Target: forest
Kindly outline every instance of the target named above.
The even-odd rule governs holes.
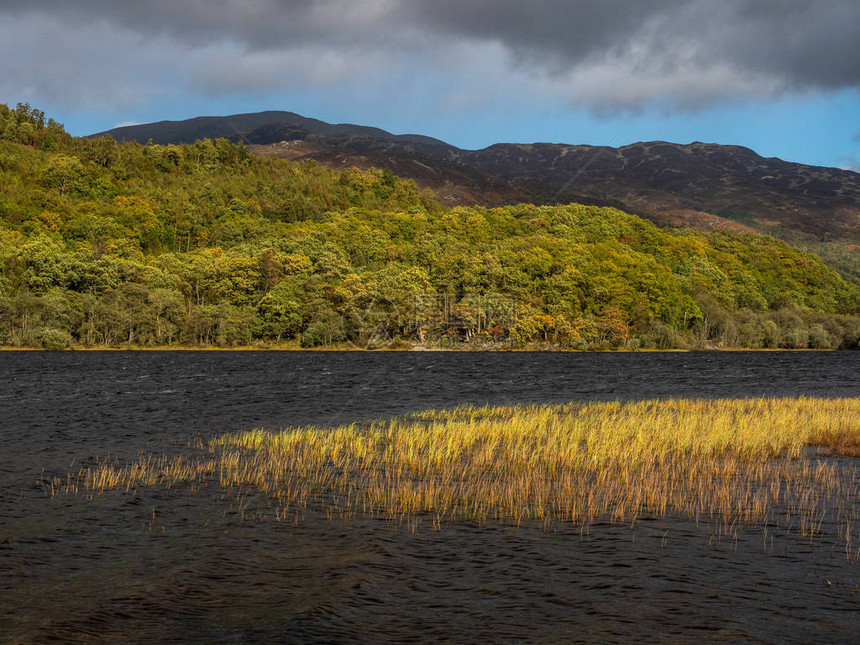
[[[728,348],[857,349],[860,344],[860,286],[843,278],[816,256],[763,235],[666,229],[616,209],[577,205],[450,208],[388,171],[335,170],[318,165],[251,156],[244,146],[221,139],[165,146],[73,137],[38,110],[21,103],[13,108],[0,104],[0,345],[17,348],[230,347],[333,348],[665,349]]]

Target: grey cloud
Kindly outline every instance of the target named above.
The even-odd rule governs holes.
[[[415,3],[423,21],[436,28],[470,37],[499,40],[532,61],[547,56],[552,63],[573,66],[608,57],[623,59],[626,53],[636,50],[639,66],[645,71],[661,71],[670,76],[679,58],[697,61],[702,70],[713,64],[729,64],[744,73],[773,75],[789,86],[829,87],[860,86],[860,4],[854,0],[727,0],[720,2],[697,0],[602,0],[578,2],[554,0],[529,5],[515,0],[492,2],[476,0],[437,0],[432,3]]]
[[[837,161],[837,166],[845,170],[849,170],[860,173],[860,159],[856,156],[842,156]]]
[[[855,1],[820,0],[816,2],[791,1],[779,3],[772,0],[757,0],[753,3],[740,3],[745,11],[737,11],[730,17],[736,28],[733,32],[715,40],[714,45],[728,46],[727,58],[738,64],[779,75],[800,86],[828,88],[860,86],[860,66],[856,65],[860,57],[860,4]]]
[[[72,29],[62,22],[43,16],[28,16],[14,21],[0,21],[0,56],[3,72],[0,76],[0,101],[11,103],[26,101],[39,105],[46,102],[67,109],[105,110],[130,108],[144,101],[158,100],[176,90],[175,79],[164,73],[165,69],[176,69],[185,52],[170,40],[156,39],[144,53],[129,46],[128,34],[101,23],[95,23]],[[33,42],[44,43],[34,48]]]
[[[611,0],[576,2],[561,0],[528,3],[512,0],[490,2],[478,0],[438,0],[432,3],[412,2],[414,15],[418,16],[418,22],[448,33],[479,39],[501,42],[521,56],[538,60],[550,56],[552,63],[576,64],[591,56],[600,55],[625,47],[630,35],[638,31],[651,20],[686,4],[684,0]]]
[[[167,37],[187,47],[206,47],[216,43],[231,43],[253,57],[255,52],[287,52],[303,48],[347,52],[358,49],[396,57],[406,52],[432,65],[453,41],[504,48],[517,70],[552,79],[559,85],[570,85],[571,100],[603,108],[631,109],[655,101],[686,107],[746,96],[794,90],[860,88],[860,1],[843,0],[545,0],[527,3],[520,0],[151,0],[147,2],[119,2],[107,0],[3,0],[0,17],[38,13],[61,17],[73,24],[106,23],[146,38]],[[479,59],[466,62],[481,65]]]
[[[238,42],[252,49],[262,49],[322,40],[331,43],[367,39],[367,30],[362,28],[361,15],[374,16],[373,6],[395,4],[373,0],[215,0],[149,0],[145,2],[117,2],[113,0],[41,0],[37,3],[26,0],[4,0],[0,13],[57,15],[85,24],[97,21],[112,23],[129,30],[145,34],[170,35],[181,40],[194,43],[227,40]]]
[[[604,35],[606,14],[611,12],[603,10],[594,12],[590,18],[597,27],[589,32],[580,28],[585,22],[574,18],[579,18],[577,12],[566,10],[563,2],[550,1],[539,5],[504,1],[492,3],[487,2],[439,0],[431,6],[420,3],[413,3],[410,11],[416,21],[426,25],[431,29],[481,40],[492,40],[502,42],[511,47],[533,48],[535,44],[563,43],[574,52],[581,52],[600,45]],[[565,19],[559,20],[562,15]]]
[[[277,51],[244,52],[230,47],[224,47],[201,54],[194,54],[189,58],[190,66],[189,80],[192,87],[214,96],[253,92],[264,94],[282,89],[286,81],[293,85],[300,84],[306,87],[325,87],[362,76],[367,63],[367,56],[348,56],[338,55],[325,48],[306,47],[294,50]]]

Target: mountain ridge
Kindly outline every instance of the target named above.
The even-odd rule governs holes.
[[[859,172],[835,166],[822,166],[790,161],[777,156],[767,157],[761,155],[751,148],[738,144],[725,144],[695,140],[688,143],[681,143],[664,140],[639,141],[617,147],[589,144],[573,144],[561,141],[509,142],[497,142],[481,148],[460,148],[437,138],[415,133],[396,134],[374,126],[367,126],[348,123],[330,123],[311,117],[306,117],[295,112],[278,110],[268,110],[252,113],[241,113],[225,116],[205,115],[182,120],[165,120],[149,123],[116,126],[107,130],[87,135],[87,139],[110,136],[119,141],[147,142],[146,134],[154,132],[153,143],[164,145],[180,143],[192,143],[197,140],[191,133],[194,125],[201,124],[222,126],[211,131],[210,138],[227,137],[252,133],[261,127],[286,124],[299,125],[312,134],[349,132],[363,134],[371,134],[385,139],[421,142],[469,153],[484,151],[497,147],[561,146],[595,150],[622,150],[649,145],[665,145],[681,147],[710,146],[751,154],[764,160],[835,171],[860,176]],[[246,127],[236,127],[239,123]]]
[[[183,120],[164,120],[152,123],[120,126],[101,132],[88,135],[88,139],[109,135],[120,141],[135,141],[145,143],[150,139],[155,143],[161,145],[184,143],[192,143],[201,138],[226,138],[262,127],[287,123],[297,125],[314,134],[324,134],[338,132],[348,132],[360,134],[374,135],[381,138],[409,140],[413,138],[445,145],[450,145],[434,138],[416,134],[395,135],[380,128],[344,123],[332,124],[310,117],[305,117],[294,112],[269,110],[255,113],[243,113],[226,116],[201,116]],[[200,132],[205,133],[204,137],[199,136]]]

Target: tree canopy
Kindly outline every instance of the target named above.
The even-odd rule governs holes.
[[[576,348],[695,347],[706,346],[856,348],[860,339],[860,290],[813,256],[767,236],[667,229],[614,209],[580,205],[449,208],[387,171],[334,170],[317,165],[254,157],[241,145],[221,139],[163,146],[71,137],[54,121],[27,105],[0,107],[0,344],[54,348],[107,345],[238,345],[284,343],[313,347],[351,343],[366,346],[368,338],[391,343],[475,343]]]

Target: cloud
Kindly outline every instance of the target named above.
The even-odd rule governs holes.
[[[672,76],[679,51],[685,63],[694,62],[704,69],[714,64],[734,68],[740,73],[769,74],[787,84],[833,87],[860,85],[860,68],[855,64],[860,55],[860,4],[852,0],[727,0],[717,3],[710,0],[594,0],[576,3],[565,0],[548,0],[538,5],[518,1],[438,0],[432,3],[415,3],[427,24],[461,36],[502,41],[524,60],[562,70],[607,59],[626,60],[634,56],[637,66],[650,74]]]
[[[0,36],[10,35],[23,49],[0,45],[5,67],[18,71],[0,85],[0,90],[37,95],[64,94],[67,84],[62,76],[45,68],[50,59],[67,61],[69,77],[79,79],[88,68],[107,88],[88,96],[93,101],[107,101],[116,86],[115,102],[133,101],[126,83],[113,72],[125,65],[149,82],[161,76],[162,84],[219,94],[275,91],[294,84],[317,86],[359,82],[412,68],[413,83],[420,83],[423,72],[498,78],[503,71],[524,90],[541,91],[599,111],[635,110],[656,104],[667,110],[692,110],[722,102],[800,92],[860,88],[860,4],[854,0],[607,0],[545,0],[537,4],[515,0],[152,0],[138,3],[103,0],[4,0],[0,13]],[[453,87],[447,94],[452,104],[473,101],[469,87]],[[94,43],[110,56],[87,56]],[[464,53],[452,67],[451,51]]]
[[[380,23],[397,13],[403,3],[399,0],[149,0],[145,2],[117,2],[113,0],[40,0],[37,4],[26,0],[4,0],[0,13],[11,15],[38,15],[61,17],[71,23],[88,24],[94,21],[102,21],[130,31],[171,37],[189,44],[209,43],[213,41],[230,40],[252,49],[268,49],[276,47],[294,47],[301,44],[323,42],[332,45],[372,40],[379,35]]]
[[[40,15],[27,15],[11,21],[0,20],[0,56],[4,70],[0,77],[0,99],[12,103],[20,101],[41,105],[47,103],[68,109],[93,110],[126,109],[144,102],[156,101],[176,90],[165,78],[164,70],[178,67],[176,61],[182,59],[185,50],[171,39],[151,37],[144,48],[139,45],[140,35],[119,30],[107,23],[97,21],[71,30],[60,18]]]
[[[860,173],[860,159],[856,156],[843,156],[838,159],[837,162],[838,167],[844,170],[849,170]]]
[[[192,86],[214,96],[245,92],[267,93],[279,90],[286,84],[300,83],[306,86],[325,86],[347,81],[363,74],[368,62],[368,55],[349,56],[330,49],[308,46],[285,50],[247,51],[234,45],[229,44],[198,51],[191,58],[190,82]]]
[[[600,112],[636,111],[644,105],[658,105],[669,111],[678,110],[693,111],[734,98],[772,96],[780,93],[785,84],[763,73],[741,72],[727,63],[719,61],[702,64],[679,55],[670,72],[661,69],[643,68],[634,49],[624,55],[619,55],[581,65],[563,77],[563,87],[571,89],[570,103],[585,104]]]

